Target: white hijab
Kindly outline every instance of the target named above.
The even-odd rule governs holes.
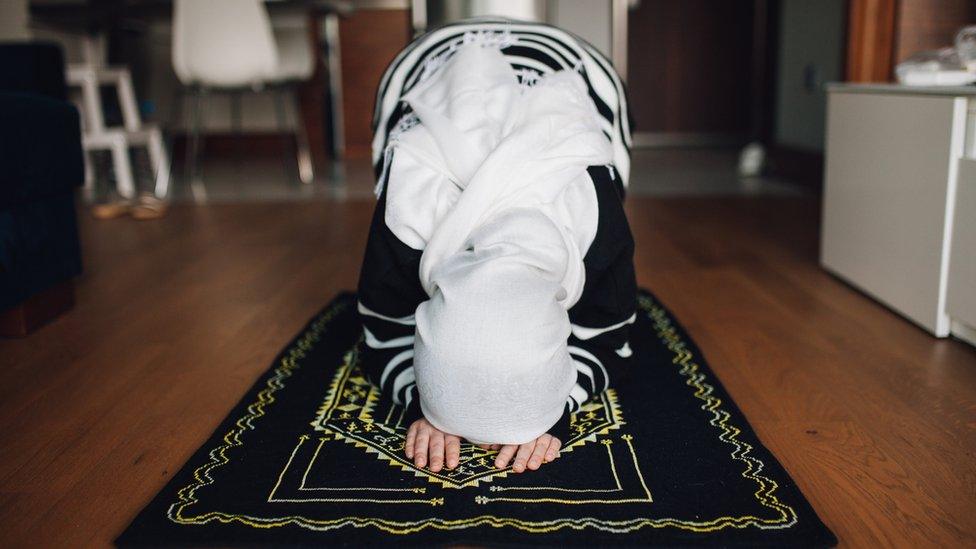
[[[540,436],[559,419],[577,374],[566,348],[570,329],[567,311],[579,299],[585,280],[582,258],[589,243],[569,221],[564,193],[591,166],[611,163],[611,142],[601,133],[596,109],[579,74],[563,71],[541,77],[533,87],[521,87],[513,70],[499,49],[472,44],[461,47],[453,57],[404,97],[422,122],[396,140],[397,154],[408,154],[417,162],[444,175],[461,189],[451,209],[441,216],[426,242],[420,264],[420,281],[430,298],[416,309],[415,368],[421,405],[426,418],[436,427],[474,442],[520,444]],[[587,205],[591,215],[596,216],[595,203]]]

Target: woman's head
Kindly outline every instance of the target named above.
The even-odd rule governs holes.
[[[561,283],[570,258],[561,230],[538,209],[512,209],[473,231],[465,248],[438,265],[432,276],[437,288],[433,296],[416,310],[417,332],[415,347],[415,367],[424,415],[438,428],[477,442],[522,443],[542,435],[560,416],[577,375],[566,348],[570,329],[567,311],[560,301],[567,295]]]

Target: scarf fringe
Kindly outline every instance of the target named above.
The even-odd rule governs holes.
[[[383,155],[383,166],[375,187],[374,192],[377,198],[381,195],[391,162],[393,149],[399,142],[399,138],[407,131],[420,124],[420,120],[416,113],[410,112],[402,117],[390,133]]]
[[[441,69],[457,52],[461,46],[473,44],[487,48],[505,49],[515,44],[516,39],[508,29],[499,31],[483,30],[466,32],[460,37],[449,44],[447,50],[424,61],[420,76],[411,88],[429,79]],[[389,135],[383,154],[383,166],[373,192],[377,197],[381,195],[392,158],[392,150],[398,143],[398,138],[421,122],[416,114],[411,112],[403,116]],[[541,75],[523,69],[519,74],[519,82],[526,87],[536,84]]]
[[[508,29],[499,31],[483,30],[467,32],[450,43],[447,50],[425,61],[419,78],[415,85],[425,81],[438,71],[457,51],[460,46],[472,44],[488,48],[504,49],[513,46],[516,40]]]
[[[481,47],[503,49],[513,46],[517,40],[508,29],[498,31],[488,30],[469,31],[449,44],[445,51],[426,60],[423,64],[420,76],[411,88],[431,78],[455,55],[461,46],[474,44]],[[391,162],[393,148],[399,143],[399,136],[421,123],[415,112],[411,112],[402,117],[389,135],[383,154],[383,166],[373,192],[377,197],[381,195]],[[525,90],[538,84],[544,76],[540,71],[522,67],[515,72],[519,85]],[[577,60],[571,70],[582,75],[584,71],[582,60]]]

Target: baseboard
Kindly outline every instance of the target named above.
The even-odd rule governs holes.
[[[24,337],[43,325],[51,321],[74,306],[74,287],[73,282],[69,280],[54,285],[28,298],[23,302],[0,313],[0,337]]]
[[[674,148],[717,147],[742,147],[749,141],[746,135],[733,133],[709,132],[634,132],[633,137],[633,148]]]
[[[958,321],[953,321],[951,325],[951,334],[958,339],[976,347],[976,328],[967,325]]]

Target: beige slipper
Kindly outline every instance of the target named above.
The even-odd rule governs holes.
[[[131,207],[128,201],[121,200],[93,205],[90,213],[97,219],[114,219],[129,214]]]
[[[140,196],[138,200],[131,208],[130,213],[133,219],[142,220],[149,220],[161,218],[167,213],[168,207],[167,203],[149,194],[145,194]]]

